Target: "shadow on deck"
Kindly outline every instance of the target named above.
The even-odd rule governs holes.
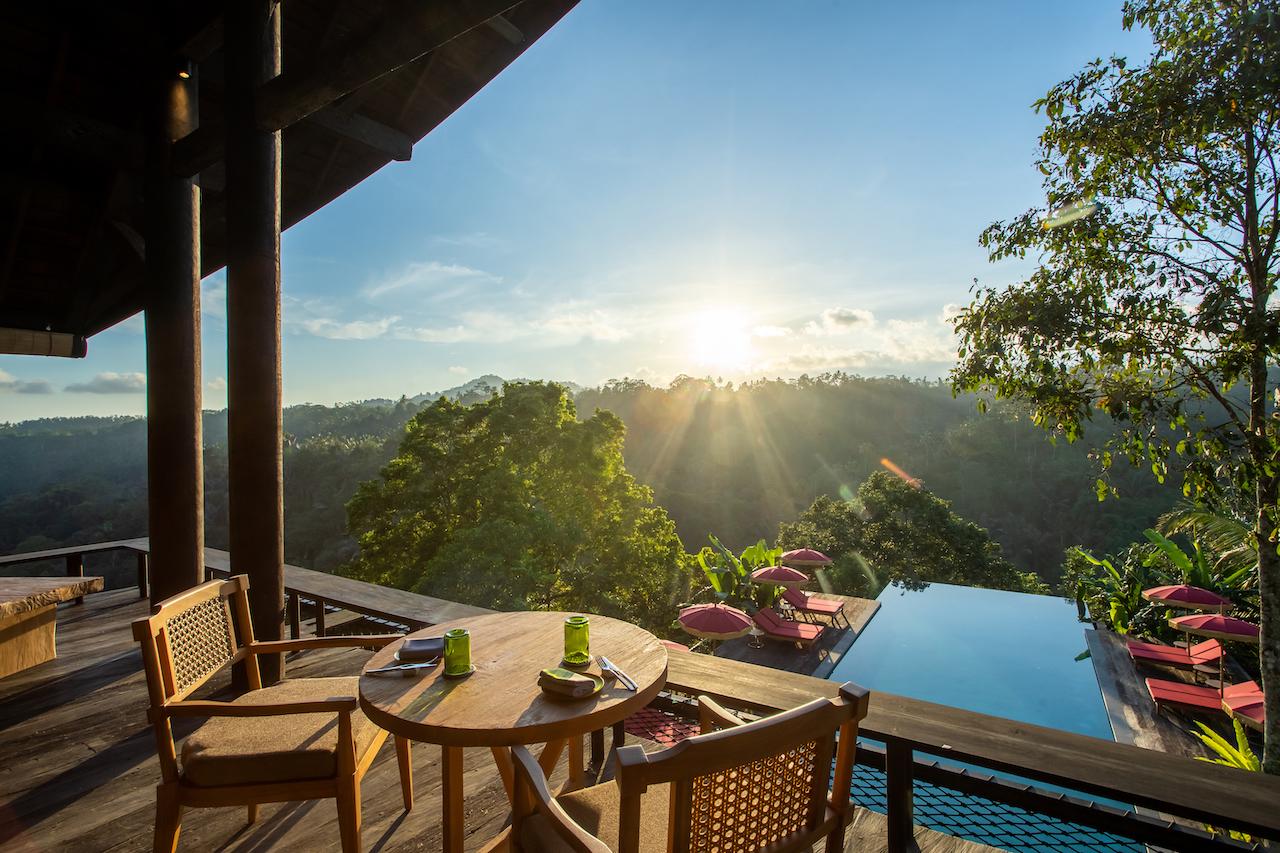
[[[128,630],[130,621],[146,614],[149,606],[132,588],[89,595],[83,605],[61,605],[58,615],[58,658],[0,681],[0,789],[0,849],[22,853],[41,851],[133,851],[151,848],[155,789],[160,776],[152,731],[146,724],[146,692],[139,651]],[[393,743],[389,740],[363,782],[363,846],[370,853],[442,849],[440,749],[427,744],[414,744],[415,809],[403,811]],[[335,851],[340,847],[336,807],[332,799],[261,806],[259,822],[246,827],[244,808],[195,809],[185,812],[179,850],[260,851],[274,850]],[[465,849],[480,850],[505,826],[509,803],[488,750],[465,750]],[[369,652],[338,649],[306,652],[289,658],[286,669],[293,678],[357,674]],[[849,832],[849,850],[885,850],[885,816],[861,810]],[[980,851],[988,848],[918,827],[917,849],[931,851]],[[195,699],[229,693],[229,676],[223,674],[196,693]],[[199,721],[175,721],[175,735],[187,735]],[[628,741],[659,748],[645,739],[628,736]],[[552,778],[557,787],[565,779],[562,768]]]

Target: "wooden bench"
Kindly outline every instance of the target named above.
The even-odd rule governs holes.
[[[71,579],[28,577],[0,578],[0,678],[53,659],[56,655],[55,627],[57,603],[80,598],[86,594],[103,590],[103,577],[79,577]]]

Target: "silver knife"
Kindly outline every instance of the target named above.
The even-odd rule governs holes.
[[[598,656],[598,660],[603,670],[612,672],[627,688],[633,692],[639,692],[636,683],[624,672],[615,665],[607,658],[603,656]]]

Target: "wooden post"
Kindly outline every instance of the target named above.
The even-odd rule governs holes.
[[[909,850],[914,841],[913,802],[913,751],[909,744],[890,739],[886,744],[886,758],[887,848],[890,853],[898,853]]]
[[[301,636],[301,599],[299,593],[295,592],[287,597],[287,613],[291,639],[299,639]]]
[[[195,75],[182,78],[176,65],[165,62],[154,69],[147,120],[145,200],[146,290],[145,312],[147,387],[148,527],[151,553],[156,556],[156,572],[151,581],[152,600],[162,600],[201,583],[203,572],[204,522],[200,308],[200,247],[199,190],[192,179],[174,176],[170,168],[173,142],[195,130],[198,118]]]
[[[149,571],[148,560],[149,556],[148,552],[140,551],[136,553],[137,579],[137,584],[140,598],[146,598],[148,595],[148,588],[149,582],[148,575]]]
[[[66,575],[69,577],[84,577],[83,554],[73,554],[66,557]],[[79,596],[74,599],[74,603],[78,605],[82,605],[84,601],[83,596]]]
[[[284,607],[280,298],[280,207],[281,155],[280,133],[259,131],[255,118],[255,99],[258,86],[280,74],[280,6],[272,0],[238,0],[225,6],[224,20],[227,211],[229,530],[232,569],[250,577],[250,607],[256,635],[263,640],[281,639]],[[263,684],[274,684],[282,675],[283,662],[280,655],[259,656]]]

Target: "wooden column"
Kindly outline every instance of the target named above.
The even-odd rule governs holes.
[[[224,18],[227,209],[229,528],[232,569],[250,576],[249,599],[255,633],[261,639],[281,639],[283,618],[283,523],[280,296],[280,213],[281,149],[280,132],[260,132],[255,121],[255,95],[260,84],[280,74],[280,6],[270,0],[238,0],[225,6]],[[278,655],[258,658],[264,684],[274,683],[282,676],[282,658]]]
[[[199,189],[191,178],[175,177],[169,168],[173,142],[194,130],[198,121],[195,77],[182,78],[176,65],[164,65],[155,69],[147,119],[145,204],[146,288],[145,326],[146,330],[149,537],[153,557],[152,600],[161,600],[199,584],[203,578],[204,516],[203,496],[201,339],[200,334],[200,250]]]

